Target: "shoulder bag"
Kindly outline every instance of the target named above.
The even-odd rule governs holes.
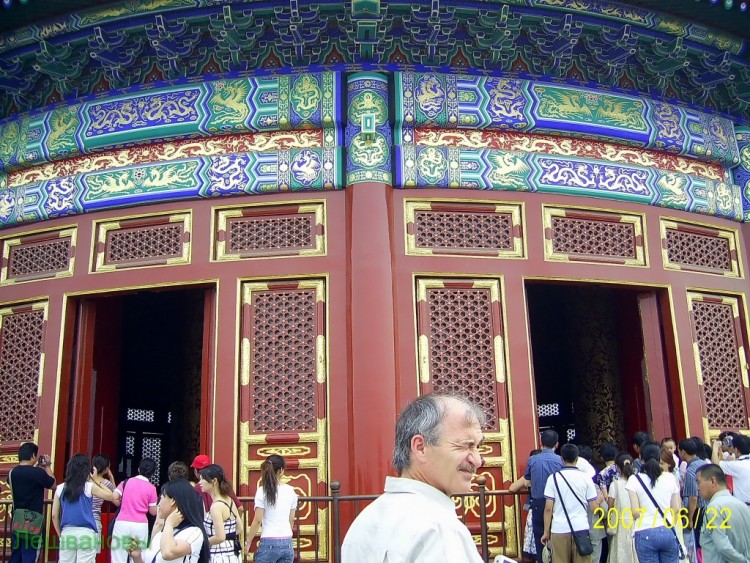
[[[649,489],[643,481],[639,474],[635,474],[637,479],[655,507],[656,507],[664,522],[665,526],[671,530],[678,545],[679,553],[679,559],[684,560],[687,558],[681,542],[680,542],[673,525],[668,522],[662,509],[657,502]]]
[[[553,479],[559,498],[561,504],[570,528],[577,551],[581,556],[587,556],[593,554],[593,545],[591,541],[589,528],[579,531],[574,530],[565,506],[556,477],[559,474],[566,483],[573,495],[583,507],[587,513],[586,506],[577,496],[565,477],[559,471],[553,475]]]
[[[127,482],[130,478],[126,478],[123,483],[122,493],[121,495],[120,504],[117,508],[114,514],[108,522],[108,538],[112,538],[115,523],[120,511],[124,497],[125,489]]]
[[[15,508],[15,494],[13,494],[13,486],[11,480],[12,469],[8,476],[8,481],[14,501],[14,505],[11,523],[11,531],[17,535],[29,538],[41,536],[44,525],[44,514],[28,509]]]

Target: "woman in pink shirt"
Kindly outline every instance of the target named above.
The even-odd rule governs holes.
[[[147,514],[156,515],[158,498],[156,489],[149,479],[154,474],[156,467],[155,461],[150,458],[143,458],[139,465],[138,470],[139,476],[124,480],[113,493],[122,497],[120,509],[115,522],[112,535],[110,539],[111,563],[127,563],[128,557],[128,549],[131,545],[131,539],[140,542],[144,547],[148,542],[148,525]]]

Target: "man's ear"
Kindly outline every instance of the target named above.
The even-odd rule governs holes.
[[[411,445],[411,450],[415,455],[419,456],[424,455],[426,446],[426,441],[422,435],[418,434],[412,437],[410,445]]]

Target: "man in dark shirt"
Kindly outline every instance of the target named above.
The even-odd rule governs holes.
[[[21,509],[31,510],[40,513],[44,513],[44,490],[53,488],[55,484],[55,478],[50,468],[51,462],[44,456],[38,456],[38,446],[33,443],[25,443],[20,446],[18,455],[19,465],[13,468],[9,474],[9,481],[11,488],[14,510]],[[11,542],[11,555],[9,563],[36,563],[41,546],[41,537],[31,539],[24,536],[12,534]]]
[[[558,447],[559,436],[554,430],[548,429],[541,433],[542,451],[538,454],[530,457],[522,480],[517,481],[522,489],[523,486],[530,488],[533,533],[536,546],[536,555],[538,563],[542,563],[542,547],[541,538],[544,533],[544,512],[546,501],[544,495],[544,490],[548,477],[563,467],[562,459],[553,451]]]

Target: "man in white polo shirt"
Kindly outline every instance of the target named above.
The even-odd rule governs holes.
[[[733,479],[733,493],[735,497],[746,504],[750,505],[750,438],[741,434],[733,437],[732,444],[739,455],[736,460],[732,460],[724,461],[720,460],[720,449],[723,442],[717,441],[713,442],[712,460],[719,465],[723,472],[727,475],[731,475]]]
[[[591,555],[580,556],[573,540],[573,531],[589,531],[589,523],[587,505],[592,511],[597,507],[600,500],[592,480],[576,467],[579,450],[574,444],[564,444],[559,451],[563,461],[563,468],[548,477],[544,491],[546,502],[544,517],[544,534],[541,539],[543,544],[552,541],[552,563],[591,563]]]
[[[397,420],[393,465],[399,476],[386,478],[384,493],[360,513],[349,528],[342,546],[342,563],[393,563],[440,562],[481,563],[482,559],[467,527],[458,519],[451,495],[470,492],[474,475],[483,462],[479,452],[483,442],[484,413],[466,397],[435,394],[428,394],[420,397],[405,407]]]

